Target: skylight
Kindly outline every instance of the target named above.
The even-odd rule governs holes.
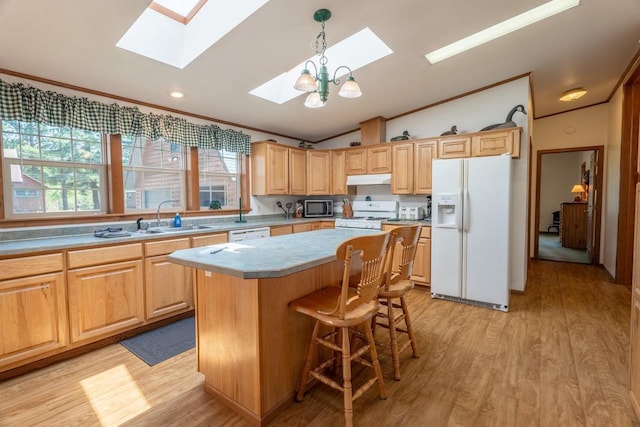
[[[547,3],[485,29],[427,54],[425,56],[430,63],[433,64],[510,33],[579,5],[580,0],[553,0]]]
[[[116,46],[181,69],[187,65],[266,3],[269,0],[246,0],[235,2],[220,0],[157,0],[152,3],[141,15],[118,42]],[[177,15],[185,19],[176,19]],[[190,18],[191,12],[196,14]]]
[[[325,54],[328,60],[327,66],[331,79],[337,67],[345,65],[351,68],[357,81],[356,70],[388,55],[394,52],[374,33],[367,27],[336,44],[326,49]],[[293,87],[307,60],[305,60],[288,71],[277,76],[260,86],[250,91],[249,93],[275,103],[281,104],[306,93],[297,90]],[[318,67],[317,54],[307,59],[314,62]],[[337,77],[344,77],[348,72],[343,68]],[[310,72],[314,74],[313,67]],[[340,83],[345,83],[343,78]]]

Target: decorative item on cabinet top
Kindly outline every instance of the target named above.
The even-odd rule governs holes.
[[[408,131],[406,129],[401,136],[398,136],[391,138],[391,142],[406,140],[410,139],[410,136]]]
[[[441,133],[441,136],[452,135],[456,135],[457,133],[457,126],[455,125],[453,125],[449,131],[444,131],[446,132]]]
[[[481,129],[481,131],[496,129],[500,129],[507,128],[517,127],[516,123],[512,119],[516,112],[520,112],[526,115],[527,114],[523,105],[520,104],[513,107],[506,117],[506,121],[502,123],[494,124],[487,126]]]

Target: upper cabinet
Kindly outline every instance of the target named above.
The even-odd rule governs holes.
[[[420,140],[416,141],[392,145],[393,172],[392,175],[392,194],[431,194],[432,184],[431,185],[432,173],[432,160],[437,158],[438,140]]]
[[[307,195],[327,195],[331,194],[332,168],[332,162],[331,151],[313,150],[306,151],[307,185]]]
[[[267,141],[252,143],[251,164],[252,195],[305,195],[307,190],[306,185],[306,151],[299,149]]]
[[[457,136],[440,139],[438,142],[438,146],[439,158],[443,159],[454,158],[462,158],[471,156],[471,138],[467,136]]]
[[[348,194],[348,191],[346,183],[346,165],[345,156],[346,158],[345,150],[331,150],[331,183],[330,194],[335,195],[344,195]]]
[[[471,152],[473,157],[499,155],[507,153],[511,153],[513,158],[519,158],[520,154],[520,128],[511,128],[498,131],[483,132],[473,135],[471,139]]]
[[[348,149],[345,150],[346,175],[372,174],[385,173],[390,173],[392,169],[392,149],[390,145],[386,144],[378,144],[373,146]]]

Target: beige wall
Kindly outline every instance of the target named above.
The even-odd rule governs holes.
[[[608,185],[609,181],[619,174],[618,168],[609,160],[610,138],[609,132],[610,110],[608,103],[535,120],[534,122],[535,136],[533,142],[532,183],[531,200],[532,212],[535,212],[536,176],[538,150],[545,150],[605,145],[604,155],[603,188],[603,226],[601,230],[601,243],[615,239],[615,232],[611,235],[612,231],[606,229],[605,224],[610,221],[612,215],[617,216],[617,202],[614,210],[606,208],[606,204],[611,192],[617,192],[617,184],[613,186]],[[530,246],[531,253],[533,253],[535,216],[532,215]],[[600,262],[603,263],[605,256],[605,252],[612,249],[601,244]],[[541,225],[546,222],[547,218],[541,217]],[[604,265],[611,274],[610,266]]]
[[[620,172],[620,163],[623,101],[622,88],[619,88],[609,103],[608,114],[609,125],[605,161],[605,167],[607,171],[603,185],[604,186],[603,211],[603,237],[601,246],[603,254],[603,264],[609,273],[614,277],[616,272],[617,238],[619,200]]]

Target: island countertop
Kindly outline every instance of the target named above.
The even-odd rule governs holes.
[[[327,229],[238,242],[232,242],[190,249],[179,250],[169,255],[168,260],[175,263],[203,270],[219,273],[244,279],[267,278],[281,277],[335,260],[335,252],[339,244],[346,239],[363,235],[378,234],[382,230],[345,229]]]

